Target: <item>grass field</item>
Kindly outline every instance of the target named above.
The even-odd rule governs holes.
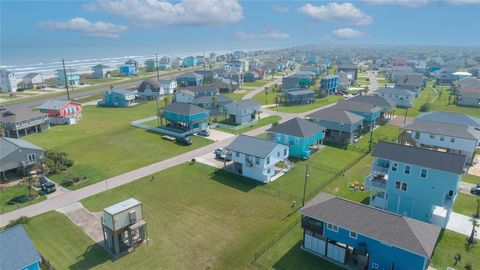
[[[124,79],[126,78],[122,77],[108,77],[106,78],[92,79],[86,78],[82,78],[82,81],[83,83],[92,85],[106,83],[114,82],[123,80]]]
[[[262,91],[257,94],[252,98],[262,105],[274,104],[275,103],[275,99],[279,94],[280,96],[281,92],[275,92],[274,90],[274,86],[270,86],[268,89],[268,95],[266,95],[264,91]]]
[[[280,118],[282,117],[275,115],[271,116],[269,116],[261,119],[257,121],[257,123],[251,126],[246,127],[239,130],[233,130],[222,128],[214,128],[216,129],[225,132],[236,134],[244,133],[251,130],[267,125],[269,125],[282,119]]]
[[[19,196],[27,195],[29,194],[28,189],[26,186],[22,186],[16,185],[15,186],[11,186],[4,189],[0,189],[0,214],[15,210],[19,208],[25,207],[32,204],[37,203],[46,199],[46,197],[42,195],[37,197],[33,200],[28,201],[24,203],[12,205],[8,205],[7,202],[13,198],[15,198]],[[36,194],[35,190],[32,194]]]
[[[59,183],[63,182],[66,175],[70,173],[76,176],[86,176],[88,180],[69,188],[76,189],[99,181],[188,151],[209,144],[210,140],[197,137],[193,137],[193,146],[181,146],[161,139],[159,134],[132,127],[130,122],[136,120],[154,115],[156,106],[155,102],[149,102],[130,108],[104,108],[93,106],[84,106],[83,119],[73,126],[55,126],[44,132],[30,135],[24,139],[45,148],[53,148],[68,152],[75,163],[72,168],[60,174],[50,175],[51,179]]]
[[[341,96],[327,96],[329,97],[322,98],[318,98],[315,103],[308,104],[302,105],[286,106],[288,105],[280,105],[274,109],[282,112],[293,113],[300,113],[316,109],[326,105],[332,104],[338,101],[343,99],[343,97]]]
[[[268,80],[263,79],[259,80],[255,80],[254,82],[245,82],[243,83],[243,87],[259,87],[263,86],[268,83],[271,82],[270,78],[271,78],[270,76]]]
[[[447,267],[451,267],[455,269],[468,269],[464,267],[469,263],[473,266],[469,269],[480,269],[480,247],[478,244],[473,247],[469,249],[466,246],[466,236],[447,230],[445,230],[440,234],[438,242],[431,261],[431,265],[437,269],[447,269]],[[454,258],[456,254],[461,254],[461,262],[455,266],[455,262]]]
[[[453,209],[454,212],[462,214],[467,216],[471,216],[475,214],[477,209],[477,204],[476,200],[480,198],[479,196],[474,196],[461,193],[459,193],[455,202]]]
[[[478,176],[472,175],[470,174],[466,174],[462,176],[462,181],[467,182],[472,184],[476,184],[480,183],[480,177]]]
[[[228,97],[232,99],[233,100],[238,101],[242,99],[244,95],[245,96],[248,92],[248,90],[246,90],[242,93],[233,93],[235,92],[229,93],[222,93],[221,95],[227,96]]]

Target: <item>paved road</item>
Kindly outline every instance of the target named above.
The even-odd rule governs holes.
[[[275,83],[280,84],[281,82],[281,76],[280,78],[276,78],[272,81],[262,86],[258,87],[256,87],[252,90],[246,90],[249,91],[246,95],[242,97],[242,100],[246,99],[250,99],[252,98],[259,93],[264,91],[265,89],[265,87],[269,87],[275,84]]]
[[[460,182],[459,190],[461,193],[468,194],[472,196],[476,196],[472,194],[471,195],[470,190],[476,185],[467,182]]]
[[[374,92],[378,89],[378,83],[376,78],[377,72],[378,71],[368,71],[368,76],[370,84],[369,90],[368,93],[370,94]]]

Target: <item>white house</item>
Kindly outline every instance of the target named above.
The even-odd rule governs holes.
[[[233,123],[238,125],[255,121],[257,112],[260,110],[260,104],[256,101],[252,99],[243,100],[234,102],[227,104],[225,108],[232,122]]]
[[[413,106],[413,102],[416,96],[417,95],[413,92],[409,90],[404,89],[395,87],[396,88],[383,87],[385,88],[379,88],[375,91],[376,95],[383,97],[392,101],[396,104],[397,107],[404,107],[409,108]]]
[[[275,142],[245,135],[238,135],[235,139],[226,149],[231,156],[233,163],[225,168],[226,169],[246,177],[265,183],[273,181],[283,173],[291,168],[291,164],[288,160],[289,152],[289,147],[285,145]],[[282,165],[278,165],[280,162]]]
[[[138,89],[138,95],[140,99],[151,100],[159,99],[165,95],[174,93],[178,83],[174,80],[157,80],[156,78],[152,78],[146,80],[141,83]]]
[[[4,93],[6,92],[10,92],[15,93],[17,90],[17,83],[16,78],[14,73],[9,71],[5,69],[0,69],[0,92]]]
[[[161,87],[161,91],[165,94],[173,94],[177,88],[177,84],[176,80],[160,79],[159,82]]]
[[[42,74],[38,73],[27,73],[22,79],[23,84],[25,88],[36,88],[45,81]]]

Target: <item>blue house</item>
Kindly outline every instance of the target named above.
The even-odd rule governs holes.
[[[182,63],[184,67],[193,67],[197,66],[197,58],[193,56],[189,56],[184,58]]]
[[[326,108],[312,113],[306,116],[308,121],[309,120],[326,128],[325,133],[325,140],[337,143],[343,144],[347,144],[352,142],[360,136],[363,121],[363,117],[357,115],[348,111],[332,108]]]
[[[367,131],[371,131],[375,126],[376,121],[381,117],[382,108],[371,104],[353,101],[347,100],[342,100],[335,104],[334,108],[343,110],[348,111],[357,115],[363,117],[363,129]]]
[[[428,268],[429,261],[435,248],[441,229],[437,226],[406,217],[324,193],[321,193],[300,210],[302,217],[303,238],[302,247],[305,251],[324,259],[349,269],[388,270],[424,270]]]
[[[203,84],[203,76],[196,73],[190,72],[188,72],[181,75],[180,75],[176,78],[177,84],[177,85],[182,87],[191,86],[199,86]]]
[[[422,148],[380,141],[372,152],[374,159],[371,173],[365,180],[366,189],[371,191],[370,204],[376,207],[425,222],[445,227],[457,196],[461,177],[466,160],[466,156]]]
[[[17,225],[6,230],[0,231],[0,243],[2,247],[0,250],[0,269],[5,270],[40,270],[41,257],[26,232],[22,225]]]
[[[93,78],[97,79],[101,78],[110,77],[111,74],[110,73],[111,67],[107,65],[101,64],[99,64],[92,67],[93,73]]]
[[[56,70],[56,79],[57,85],[61,87],[65,87],[65,80],[66,78],[69,86],[74,85],[80,85],[80,76],[79,72],[75,69],[70,68],[65,70],[61,69]]]
[[[330,75],[322,78],[320,82],[320,91],[324,93],[326,95],[331,95],[336,93],[339,85],[339,82],[340,80],[338,75]]]
[[[192,134],[199,131],[208,129],[208,110],[202,108],[188,103],[179,103],[172,103],[163,108],[160,114],[163,119],[167,121],[166,125],[161,127],[163,128],[179,134],[186,134],[184,133]]]
[[[119,68],[119,73],[125,76],[134,76],[138,71],[136,66],[132,65],[121,65]]]
[[[305,89],[300,88],[300,90],[295,90],[289,91],[284,94],[284,98],[286,103],[291,105],[296,104],[308,104],[316,102],[315,97],[315,92],[311,90]]]
[[[320,143],[323,141],[325,128],[319,125],[297,117],[275,126],[273,126],[267,130],[268,138],[273,141],[289,146],[289,150],[290,156],[305,159],[311,155],[313,151],[317,150]]]
[[[112,90],[104,92],[104,96],[103,99],[97,103],[98,106],[113,107],[128,107],[133,106],[137,104],[137,93],[136,91],[124,90]]]

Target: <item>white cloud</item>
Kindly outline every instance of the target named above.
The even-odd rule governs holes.
[[[399,5],[413,8],[423,6],[428,4],[429,0],[363,0],[361,1],[369,4],[384,5]]]
[[[280,5],[274,5],[272,10],[275,12],[282,13],[290,12],[288,11],[290,10],[289,7]]]
[[[339,4],[337,3],[330,3],[325,5],[317,6],[307,4],[300,8],[299,7],[299,11],[308,15],[313,19],[324,21],[332,21],[341,23],[345,23],[359,25],[364,25],[373,23],[373,19],[371,16],[367,15],[357,8],[352,4],[347,2]]]
[[[263,33],[259,34],[254,33],[250,33],[243,31],[238,31],[235,33],[235,37],[240,40],[259,39],[287,39],[291,36],[290,35],[277,29],[273,28],[267,28]]]
[[[128,30],[127,26],[114,24],[100,21],[95,22],[91,22],[84,18],[77,17],[67,21],[47,21],[38,23],[37,26],[42,29],[53,30],[59,30],[68,31],[68,30],[81,32],[87,37],[110,38],[117,38],[122,33]]]
[[[339,39],[351,39],[358,38],[366,36],[366,33],[361,32],[357,30],[349,28],[342,28],[333,31],[332,34],[333,37]]]
[[[471,4],[480,4],[480,0],[448,0],[448,2],[454,5]]]
[[[109,14],[122,17],[138,25],[151,28],[169,25],[188,25],[193,26],[216,25],[224,25],[240,21],[243,17],[243,10],[241,5],[235,0],[207,0],[203,1],[193,0],[183,0],[177,3],[173,3],[161,0],[97,0],[96,2],[84,5],[84,9],[90,11],[103,11]]]

